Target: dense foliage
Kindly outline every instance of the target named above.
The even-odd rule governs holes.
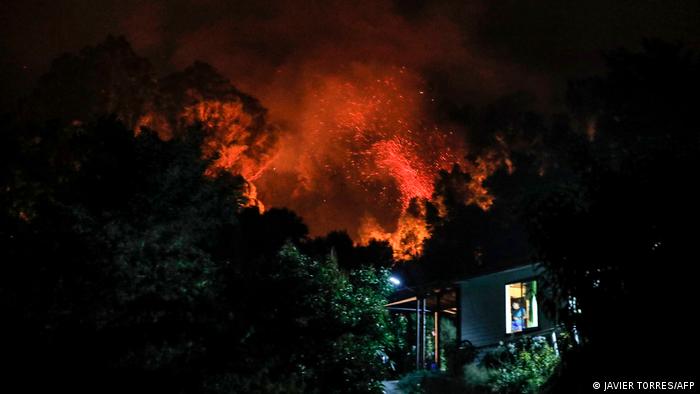
[[[568,91],[568,113],[548,118],[531,110],[521,96],[505,100],[483,109],[456,109],[456,118],[489,139],[474,142],[486,150],[502,146],[510,162],[488,178],[486,184],[495,201],[486,213],[470,203],[469,174],[459,167],[441,174],[428,219],[431,234],[419,263],[402,275],[410,279],[445,280],[474,272],[496,270],[502,265],[539,262],[544,269],[541,304],[552,320],[564,324],[572,337],[580,338],[580,345],[564,351],[562,364],[547,387],[553,392],[585,392],[596,379],[631,376],[663,376],[687,379],[696,373],[684,357],[698,349],[694,342],[689,349],[665,343],[661,338],[675,338],[687,325],[694,308],[696,225],[700,219],[698,188],[693,184],[700,166],[700,137],[697,126],[697,92],[700,87],[700,61],[697,55],[682,46],[649,40],[638,51],[618,50],[605,54],[609,72],[602,76],[571,82]]]
[[[548,305],[582,340],[582,346],[564,357],[565,365],[553,392],[586,390],[585,383],[604,376],[693,376],[692,368],[684,360],[684,351],[676,346],[657,343],[650,338],[672,338],[685,326],[693,309],[695,260],[691,258],[696,242],[692,228],[700,217],[698,189],[693,181],[700,166],[700,136],[696,125],[697,99],[693,97],[700,86],[700,64],[697,55],[686,52],[681,46],[649,41],[642,52],[618,51],[608,54],[609,72],[605,76],[572,83],[570,93],[572,114],[588,122],[588,134],[560,145],[558,153],[567,169],[544,179],[537,191],[524,200],[523,216],[538,259],[546,267],[548,287],[556,303]],[[645,348],[643,357],[638,356],[641,348]]]
[[[502,343],[493,349],[483,351],[479,356],[477,361],[473,361],[461,366],[459,375],[450,374],[438,371],[419,371],[406,374],[399,383],[400,388],[408,393],[537,393],[552,375],[560,360],[554,349],[544,337],[524,338],[507,343]]]
[[[296,245],[306,245],[306,227],[292,212],[272,209],[262,214],[255,208],[245,209],[245,180],[230,175],[204,176],[209,162],[202,159],[201,136],[197,129],[165,142],[147,129],[136,135],[114,119],[105,118],[92,123],[67,125],[59,123],[23,127],[7,121],[3,130],[2,197],[0,300],[4,313],[3,338],[12,338],[3,354],[12,366],[12,379],[2,384],[19,384],[28,391],[43,389],[98,392],[150,391],[191,392],[375,392],[384,369],[381,356],[391,341],[384,304],[388,289],[386,272],[367,264],[342,271],[329,249],[304,247],[315,252],[314,258],[302,254]]]
[[[548,343],[544,337],[525,337],[520,340],[505,344],[501,344],[494,350],[484,356],[480,362],[480,368],[484,368],[488,377],[485,383],[494,391],[505,393],[537,393],[540,389],[551,376],[559,363],[559,357],[552,346]],[[478,388],[479,382],[477,378],[475,382],[470,382],[470,377],[474,377],[475,368],[465,368],[467,381]]]
[[[409,394],[425,394],[438,393],[455,394],[468,392],[469,388],[462,379],[454,377],[443,372],[426,370],[417,370],[404,375],[401,379],[398,384],[399,389],[404,393]]]

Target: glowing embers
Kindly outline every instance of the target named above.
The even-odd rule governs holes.
[[[385,231],[382,227],[372,216],[366,216],[358,232],[359,243],[367,243],[373,239],[389,242],[394,252],[394,258],[398,260],[407,260],[421,255],[423,248],[423,243],[430,235],[425,216],[425,200],[416,198],[410,201],[408,208],[402,212],[399,218],[396,230],[392,232]]]
[[[454,163],[465,165],[466,150],[460,138],[426,121],[431,118],[426,108],[425,89],[420,79],[403,68],[389,67],[361,67],[352,69],[347,74],[320,77],[313,86],[302,109],[299,144],[296,140],[282,150],[297,147],[300,159],[296,169],[299,173],[300,185],[292,195],[297,196],[299,200],[313,198],[321,189],[324,198],[322,208],[314,207],[313,214],[304,213],[305,201],[296,203],[302,216],[308,220],[314,233],[314,222],[320,215],[336,218],[338,228],[346,228],[357,243],[366,243],[373,239],[389,241],[395,251],[395,258],[404,259],[420,254],[423,241],[429,236],[424,216],[424,201],[432,198],[435,181],[440,170],[451,168]],[[335,190],[343,190],[342,195],[337,195]],[[287,205],[297,210],[293,203]]]
[[[378,142],[371,148],[375,151],[377,165],[387,171],[396,183],[400,192],[401,200],[401,206],[404,210],[407,208],[411,199],[416,197],[425,198],[430,198],[433,192],[433,184],[435,173],[432,168],[420,168],[426,165],[419,156],[415,152],[417,147],[414,141],[407,140],[401,137],[395,137],[395,138]]]
[[[402,260],[421,255],[424,240],[430,236],[425,219],[425,200],[433,200],[434,184],[440,170],[450,170],[455,163],[471,175],[467,203],[474,203],[487,210],[493,201],[482,183],[499,164],[488,156],[469,163],[465,159],[467,152],[462,139],[452,131],[431,122],[430,95],[419,76],[403,68],[384,66],[350,65],[336,73],[315,75],[306,79],[308,83],[297,96],[293,109],[283,115],[284,130],[265,123],[265,110],[236,93],[212,94],[205,89],[187,88],[180,99],[166,100],[140,118],[138,125],[154,128],[164,140],[198,124],[203,131],[202,154],[214,160],[207,171],[208,176],[223,171],[242,175],[249,183],[245,193],[250,205],[284,207],[296,211],[309,226],[311,235],[318,236],[337,230],[346,230],[355,242],[364,244],[373,239],[388,241],[394,249],[396,259]]]

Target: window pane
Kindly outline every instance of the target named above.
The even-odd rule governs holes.
[[[537,281],[528,281],[516,283],[506,285],[506,333],[520,332],[527,328],[533,328],[538,326],[538,307],[536,298],[537,288]]]

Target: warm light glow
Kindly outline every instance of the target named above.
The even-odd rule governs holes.
[[[440,170],[449,170],[456,163],[465,168],[469,167],[465,160],[467,152],[461,137],[430,122],[428,110],[430,101],[422,80],[404,67],[373,67],[356,65],[348,68],[343,73],[317,76],[309,86],[296,116],[299,125],[280,143],[280,150],[267,171],[256,184],[265,205],[286,206],[300,213],[309,223],[313,235],[320,235],[339,228],[347,230],[356,243],[365,244],[374,239],[390,242],[396,259],[407,259],[421,254],[423,242],[429,235],[426,224],[424,202],[432,198],[435,181]],[[280,179],[287,179],[292,189],[282,193]]]
[[[532,281],[512,283],[505,286],[505,299],[506,333],[513,333],[520,332],[526,329],[538,327],[538,308],[536,295],[537,291],[537,281]]]
[[[416,301],[417,301],[417,299],[414,295],[414,297],[412,297],[400,300],[390,303],[386,304],[385,307],[387,307],[404,304],[409,302]]]
[[[427,226],[425,204],[434,198],[434,184],[440,170],[449,170],[456,164],[472,176],[464,202],[488,209],[494,201],[482,183],[504,162],[496,155],[483,155],[472,162],[466,161],[467,151],[462,138],[453,131],[430,122],[430,96],[420,77],[403,67],[354,65],[337,74],[320,74],[312,78],[285,130],[261,123],[261,115],[250,111],[239,96],[227,95],[225,99],[208,99],[195,89],[187,91],[180,108],[173,113],[163,110],[153,110],[142,116],[137,123],[137,131],[143,126],[155,129],[164,140],[194,124],[200,124],[204,133],[202,154],[213,161],[206,174],[211,176],[221,171],[242,175],[248,183],[244,192],[249,205],[262,209],[266,206],[287,207],[299,213],[308,224],[312,236],[323,235],[330,231],[345,229],[357,244],[366,244],[372,240],[386,241],[393,247],[395,260],[405,260],[421,255],[424,241],[430,236]],[[440,201],[433,201],[443,213]]]

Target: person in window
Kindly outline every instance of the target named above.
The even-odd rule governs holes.
[[[522,299],[512,299],[512,305],[511,303],[512,308],[511,312],[512,324],[512,332],[518,332],[523,330],[525,326],[525,322],[526,310],[522,306]]]

